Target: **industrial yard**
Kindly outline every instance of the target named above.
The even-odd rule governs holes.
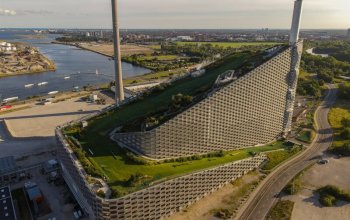
[[[22,43],[11,43],[0,41],[0,77],[11,76],[21,74],[25,74],[36,73],[55,70],[56,68],[55,64],[50,60],[39,52],[36,48],[30,47],[29,45]]]

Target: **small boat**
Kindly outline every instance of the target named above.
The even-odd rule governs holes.
[[[64,77],[65,80],[67,80],[71,78],[69,75],[68,77]]]
[[[27,88],[30,88],[34,86],[34,84],[28,84],[23,87]]]
[[[96,75],[99,75],[99,73],[97,69],[96,70]]]
[[[16,101],[20,98],[18,97],[13,97],[9,98],[3,99],[3,102],[6,103]]]
[[[58,93],[60,91],[51,91],[53,92],[49,92],[48,95],[53,95]]]
[[[48,84],[48,82],[42,82],[37,84],[39,85],[37,86],[43,86]]]

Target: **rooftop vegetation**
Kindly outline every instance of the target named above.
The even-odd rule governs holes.
[[[236,69],[247,63],[251,63],[251,58],[258,54],[254,52],[240,52],[228,56],[218,61],[207,68],[206,74],[196,78],[186,78],[175,82],[163,88],[158,88],[151,93],[145,95],[138,100],[122,107],[112,112],[107,113],[91,120],[88,128],[83,129],[78,125],[66,128],[64,132],[70,137],[69,140],[72,149],[88,174],[97,177],[104,177],[113,190],[112,197],[119,197],[155,184],[162,181],[186,174],[243,159],[253,156],[257,153],[285,148],[286,146],[282,141],[271,145],[228,152],[214,152],[207,155],[196,155],[186,158],[179,158],[175,160],[169,160],[161,162],[156,162],[145,159],[117,146],[117,144],[109,139],[109,132],[120,125],[129,124],[134,120],[143,117],[148,118],[150,123],[154,123],[158,119],[150,118],[149,116],[162,110],[168,110],[170,106],[175,109],[187,104],[195,97],[202,93],[211,89],[218,76],[228,70]]]

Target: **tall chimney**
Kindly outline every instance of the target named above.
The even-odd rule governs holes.
[[[116,104],[118,104],[122,101],[124,100],[124,95],[123,78],[121,61],[120,42],[119,24],[118,21],[118,5],[117,0],[111,0],[112,2],[112,14],[113,24],[114,52],[115,72],[115,98]]]
[[[296,44],[298,42],[299,38],[300,24],[302,11],[302,7],[303,3],[302,0],[296,0],[294,5],[294,9],[293,16],[292,25],[290,34],[290,38],[289,43],[291,46]]]

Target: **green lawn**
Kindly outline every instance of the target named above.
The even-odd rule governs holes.
[[[312,130],[303,130],[297,135],[296,139],[303,142],[307,143],[311,143],[315,137],[316,135],[314,131]]]
[[[156,50],[160,50],[161,49],[161,45],[147,45],[146,47]]]
[[[267,153],[267,154],[269,161],[264,165],[263,170],[265,170],[269,171],[273,169],[283,162],[301,151],[303,149],[300,147],[295,146],[291,149],[285,149],[277,151],[275,151]]]
[[[344,145],[342,144],[347,143],[350,141],[348,140],[343,140],[339,135],[340,133],[343,129],[341,122],[343,118],[350,119],[350,104],[348,101],[344,100],[338,100],[334,106],[331,110],[329,114],[329,121],[335,133],[335,139],[333,145],[334,147],[338,147]]]
[[[177,59],[179,57],[176,55],[164,55],[154,56],[148,55],[150,56],[144,56],[137,58],[140,60],[151,60],[156,59],[160,61],[168,61]]]
[[[195,160],[182,162],[152,163],[148,165],[136,164],[128,159],[125,155],[125,152],[117,147],[115,143],[105,139],[100,141],[100,146],[102,146],[106,149],[110,149],[117,156],[113,157],[110,153],[102,154],[89,158],[91,162],[101,170],[109,179],[109,185],[111,186],[123,195],[139,190],[148,186],[148,185],[160,180],[162,181],[186,174],[205,169],[251,157],[252,153],[257,153],[276,150],[283,148],[287,148],[285,144],[281,142],[265,146],[248,148],[243,150],[232,151],[224,153],[224,156],[220,157],[203,158],[199,160]],[[129,178],[135,174],[139,174],[145,177],[138,185],[134,186],[127,185]],[[99,151],[99,147],[92,147],[91,143],[82,143],[85,148],[89,147],[95,153]]]
[[[246,46],[266,46],[271,46],[281,44],[283,43],[271,42],[178,42],[177,44],[181,45],[192,44],[192,45],[195,44],[195,45],[200,44],[210,44],[213,46],[218,46],[226,48],[230,47],[233,48],[238,48]]]

